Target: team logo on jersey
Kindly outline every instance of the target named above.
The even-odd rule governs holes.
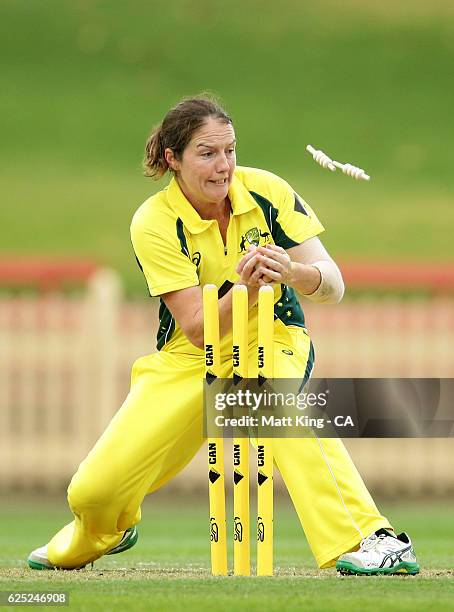
[[[269,232],[262,232],[259,228],[256,227],[249,229],[246,233],[242,235],[240,245],[240,253],[246,252],[247,249],[252,245],[257,247],[261,244],[263,245],[268,243],[272,240]]]

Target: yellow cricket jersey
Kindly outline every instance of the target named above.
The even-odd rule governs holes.
[[[239,278],[235,270],[250,245],[261,246],[271,242],[287,250],[322,232],[324,228],[312,210],[283,179],[266,171],[244,167],[237,167],[228,193],[232,208],[225,247],[216,220],[203,220],[183,194],[176,179],[172,178],[168,186],[145,201],[135,213],[131,226],[131,238],[136,257],[146,279],[150,295],[157,296],[173,291],[209,283],[216,284],[221,298]],[[157,348],[168,352],[200,355],[202,351],[189,342],[161,299],[159,314],[160,321],[157,340]],[[286,325],[304,326],[304,315],[294,290],[286,285],[278,285],[276,290],[275,316]],[[257,332],[257,307],[250,311],[249,333],[251,342]],[[228,333],[221,341],[221,353],[231,353],[232,339]]]

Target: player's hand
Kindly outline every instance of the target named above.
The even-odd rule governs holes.
[[[292,275],[292,263],[290,257],[284,249],[274,244],[270,244],[256,248],[256,256],[258,264],[255,272],[260,273],[259,282],[260,286],[271,283],[287,284],[291,285]]]
[[[258,250],[256,246],[251,246],[238,264],[236,271],[240,276],[239,283],[243,284],[249,287],[259,288],[261,286],[265,284],[269,284],[273,282],[271,278],[264,275],[264,269],[258,257]]]

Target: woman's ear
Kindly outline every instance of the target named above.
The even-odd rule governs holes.
[[[179,171],[180,165],[174,154],[174,153],[171,148],[166,148],[164,152],[164,155],[167,163],[170,169],[177,173],[178,169]]]

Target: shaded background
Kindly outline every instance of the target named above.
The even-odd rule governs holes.
[[[223,3],[204,0],[132,2],[86,0],[33,2],[22,0],[0,0],[1,131],[0,146],[0,260],[25,261],[29,268],[46,256],[45,267],[71,259],[95,261],[98,271],[85,275],[80,292],[39,289],[39,280],[17,283],[9,277],[0,281],[0,489],[9,499],[2,522],[13,535],[25,527],[27,538],[18,552],[15,539],[6,542],[7,566],[23,557],[31,541],[52,534],[45,503],[16,504],[12,492],[59,491],[59,501],[68,479],[120,404],[128,388],[130,365],[137,356],[153,351],[157,301],[148,299],[145,284],[136,266],[129,238],[130,219],[141,202],[163,185],[142,177],[141,165],[144,142],[151,128],[180,97],[208,89],[220,95],[236,123],[239,164],[262,167],[282,175],[313,207],[328,230],[322,240],[337,261],[398,268],[399,286],[376,284],[371,266],[372,289],[352,284],[340,306],[305,307],[317,351],[318,376],[453,376],[454,308],[449,274],[442,287],[408,287],[406,281],[423,263],[452,270],[453,186],[454,4],[442,1],[324,2],[287,0],[267,4],[252,0]],[[405,504],[390,514],[406,520],[421,539],[427,528],[428,507],[406,502],[411,495],[445,499],[454,492],[454,455],[450,440],[351,441],[350,449],[372,491]],[[172,485],[185,495],[194,494],[200,533],[205,529],[206,497],[205,451]],[[319,168],[304,150],[308,142],[337,159],[362,166],[373,178],[367,185]],[[430,567],[452,567],[451,553],[431,557],[432,543],[425,543]],[[284,523],[288,544],[301,537],[294,515]],[[447,525],[453,508],[442,501],[432,513]],[[440,548],[448,542],[445,531],[437,535]],[[208,564],[208,543],[199,557]],[[174,502],[164,497],[165,509]]]
[[[453,120],[454,8],[450,2],[399,1],[395,2],[324,1],[264,3],[252,0],[223,3],[204,0],[149,3],[89,0],[32,2],[24,0],[2,0],[0,8],[0,40],[2,136],[0,140],[2,252],[87,255],[120,271],[129,295],[145,295],[145,285],[132,257],[128,230],[133,211],[157,186],[140,175],[144,142],[151,128],[180,97],[209,89],[220,95],[234,119],[238,138],[238,163],[266,168],[285,177],[313,206],[328,229],[324,241],[335,257],[422,261],[452,258],[453,186]],[[372,175],[372,183],[364,184],[321,170],[304,150],[308,142],[338,159],[360,165]]]

